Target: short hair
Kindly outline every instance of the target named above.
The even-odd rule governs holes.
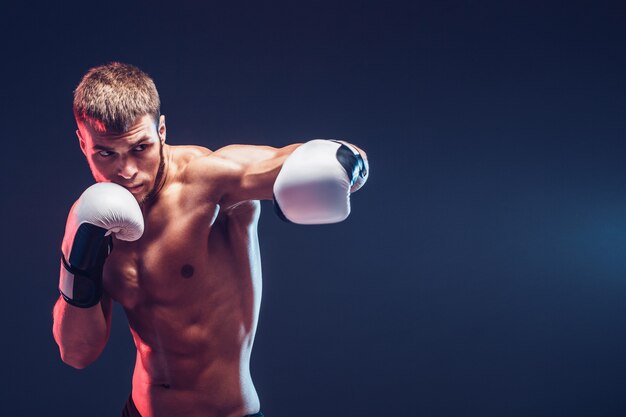
[[[160,99],[154,81],[145,73],[135,66],[118,62],[113,62],[108,64],[91,68],[83,77],[74,91],[73,110],[77,122],[83,122],[89,124],[99,131],[105,132],[125,132],[131,127],[138,117],[150,114],[157,123],[160,115]]]

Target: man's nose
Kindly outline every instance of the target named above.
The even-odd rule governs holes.
[[[134,178],[138,171],[137,165],[133,159],[125,156],[120,159],[120,163],[118,167],[118,176],[119,176],[126,180],[130,180]]]

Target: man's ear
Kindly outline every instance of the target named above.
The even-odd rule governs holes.
[[[79,143],[82,151],[85,156],[87,156],[86,151],[86,146],[85,141],[82,137],[79,129],[76,129],[76,134],[79,140]]]
[[[159,121],[158,132],[159,137],[162,143],[164,144],[166,139],[166,132],[165,117],[164,115],[160,115]]]

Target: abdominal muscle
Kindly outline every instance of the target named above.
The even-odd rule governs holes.
[[[150,236],[150,217],[146,218],[146,232],[140,240],[132,243],[116,241],[105,268],[105,290],[124,307],[137,350],[132,393],[133,400],[143,417],[240,417],[258,412],[260,403],[249,372],[250,357],[258,318],[261,295],[261,273],[256,226],[259,208],[258,202],[250,202],[237,209],[240,213],[217,214],[214,222],[203,234],[193,219],[193,213],[180,217],[170,231],[167,227]],[[187,227],[197,229],[192,235]],[[182,238],[194,236],[190,241]],[[194,273],[189,276],[190,266]]]
[[[133,331],[137,349],[136,363],[133,378],[133,399],[142,416],[226,416],[239,417],[259,411],[259,400],[249,372],[250,346],[247,339],[242,343],[234,343],[230,347],[233,351],[224,357],[201,351],[197,340],[188,344],[192,345],[197,344],[198,348],[190,350],[187,355],[171,351],[166,347],[150,346],[138,337],[137,333]],[[181,345],[187,344],[182,340]]]

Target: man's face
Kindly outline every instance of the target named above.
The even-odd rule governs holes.
[[[160,185],[164,168],[163,147],[165,139],[165,125],[164,116],[160,116],[158,127],[151,116],[147,115],[137,119],[133,125],[124,133],[117,133],[99,132],[88,124],[79,122],[77,132],[81,148],[87,159],[94,178],[98,182],[111,182],[121,185],[130,191],[141,204],[153,197]]]

